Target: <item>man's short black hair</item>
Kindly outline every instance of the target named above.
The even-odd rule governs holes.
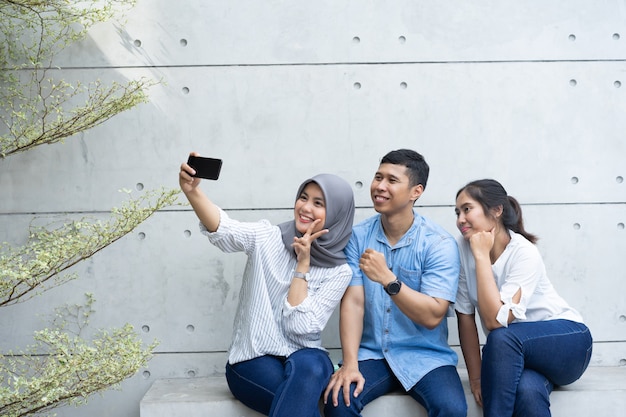
[[[413,150],[407,149],[399,149],[387,153],[381,160],[381,164],[386,163],[397,165],[402,165],[406,167],[411,187],[421,184],[425,190],[429,174],[429,167],[422,155]]]

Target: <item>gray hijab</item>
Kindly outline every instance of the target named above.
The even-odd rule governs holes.
[[[307,184],[314,182],[319,185],[324,195],[326,210],[326,218],[324,226],[329,232],[321,236],[311,244],[311,265],[322,267],[332,267],[347,263],[343,250],[351,235],[355,209],[354,196],[350,185],[344,179],[332,174],[319,174],[301,183],[296,195],[296,201]],[[302,233],[298,232],[295,227],[295,221],[291,220],[277,225],[281,230],[284,244],[287,249],[295,254],[292,244],[295,236],[301,237]]]

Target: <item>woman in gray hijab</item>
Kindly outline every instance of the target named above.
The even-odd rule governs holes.
[[[196,173],[188,164],[182,163],[179,175],[180,186],[200,220],[202,230],[212,244],[225,252],[245,252],[248,258],[243,278],[226,369],[226,376],[229,387],[234,396],[250,408],[269,416],[320,416],[318,403],[333,371],[333,365],[326,350],[321,346],[321,333],[343,294],[351,278],[351,271],[342,252],[350,237],[354,216],[354,199],[352,189],[346,181],[332,174],[320,174],[306,180],[300,186],[296,194],[293,219],[275,226],[265,219],[255,222],[240,222],[231,218],[220,208],[209,200],[199,187],[200,179],[192,176]]]

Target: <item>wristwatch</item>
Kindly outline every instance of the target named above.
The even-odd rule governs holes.
[[[306,281],[307,283],[309,280],[309,273],[303,273],[298,271],[294,271],[293,273],[293,277],[302,279]]]
[[[398,294],[400,290],[402,283],[397,278],[396,280],[391,282],[384,287],[385,291],[391,296]]]

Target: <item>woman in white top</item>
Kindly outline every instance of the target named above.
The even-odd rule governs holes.
[[[347,264],[343,250],[350,237],[355,209],[352,189],[345,180],[330,174],[317,175],[303,182],[297,191],[294,210],[294,219],[278,225],[272,225],[266,219],[255,222],[240,222],[231,218],[207,198],[198,186],[200,179],[193,176],[196,172],[187,164],[183,162],[179,175],[180,186],[201,222],[201,229],[213,244],[225,252],[244,251],[248,258],[241,287],[226,371],[227,382],[233,395],[248,407],[269,416],[320,416],[318,401],[333,371],[333,366],[327,352],[321,345],[321,333],[333,311],[339,302],[351,278],[351,270]]]
[[[485,179],[471,182],[459,190],[456,197],[457,226],[463,236],[459,240],[461,267],[458,294],[455,302],[461,346],[469,374],[471,390],[476,401],[483,406],[485,417],[536,416],[550,416],[549,395],[555,385],[566,385],[580,378],[589,363],[592,350],[592,338],[579,313],[568,305],[557,293],[548,278],[542,258],[535,244],[537,237],[524,230],[521,208],[515,198],[508,196],[501,184],[494,180]],[[474,313],[477,307],[487,338],[482,354],[482,364]]]

